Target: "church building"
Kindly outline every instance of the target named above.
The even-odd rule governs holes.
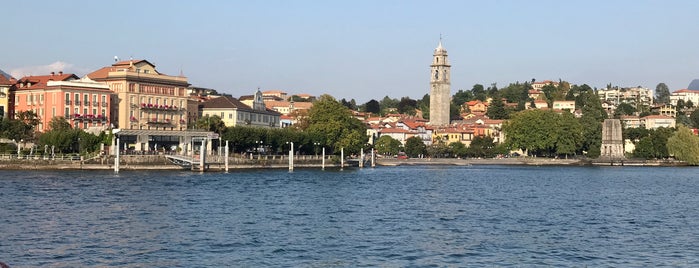
[[[431,65],[430,94],[430,124],[434,126],[442,126],[450,124],[450,69],[451,65],[449,64],[446,49],[442,47],[441,37],[438,46],[434,51],[432,64]]]

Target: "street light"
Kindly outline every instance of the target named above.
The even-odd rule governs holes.
[[[261,155],[260,148],[262,147],[263,141],[259,140],[261,141],[255,141],[256,146],[256,150],[258,153],[258,160],[260,157],[260,153]]]
[[[318,153],[317,146],[321,145],[320,144],[319,142],[314,142],[313,145],[315,146],[314,151],[317,158]]]

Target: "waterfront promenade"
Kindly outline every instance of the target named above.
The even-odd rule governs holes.
[[[379,158],[374,162],[377,167],[386,166],[450,165],[455,166],[486,165],[518,165],[541,166],[579,166],[586,165],[609,166],[673,166],[686,165],[682,162],[658,160],[635,160],[611,161],[580,159],[561,159],[526,157],[519,157],[515,158],[464,159],[446,158],[413,158],[409,159]],[[53,160],[40,158],[18,159],[0,158],[0,169],[21,170],[113,170],[114,156],[102,156],[84,160],[76,158],[58,159]],[[120,170],[179,170],[186,169],[169,161],[165,155],[123,155],[120,162]],[[267,156],[239,157],[229,157],[229,169],[283,169],[288,168],[288,158],[284,156]],[[294,168],[319,168],[323,166],[321,157],[312,155],[299,155],[294,159]],[[209,156],[206,161],[208,171],[225,171],[225,162],[222,156]],[[340,168],[340,163],[336,156],[326,156],[325,168]],[[358,166],[358,159],[347,159],[344,163],[344,167]],[[363,165],[370,168],[370,160]]]

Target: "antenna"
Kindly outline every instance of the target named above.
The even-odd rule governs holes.
[[[114,61],[117,62],[118,62],[119,58],[118,60],[118,56],[114,56]]]

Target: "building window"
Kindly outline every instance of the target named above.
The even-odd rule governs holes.
[[[66,101],[70,101],[70,93],[66,93],[65,95],[65,99]]]
[[[220,112],[220,118],[223,118],[221,119],[226,118],[224,116],[224,112]]]

